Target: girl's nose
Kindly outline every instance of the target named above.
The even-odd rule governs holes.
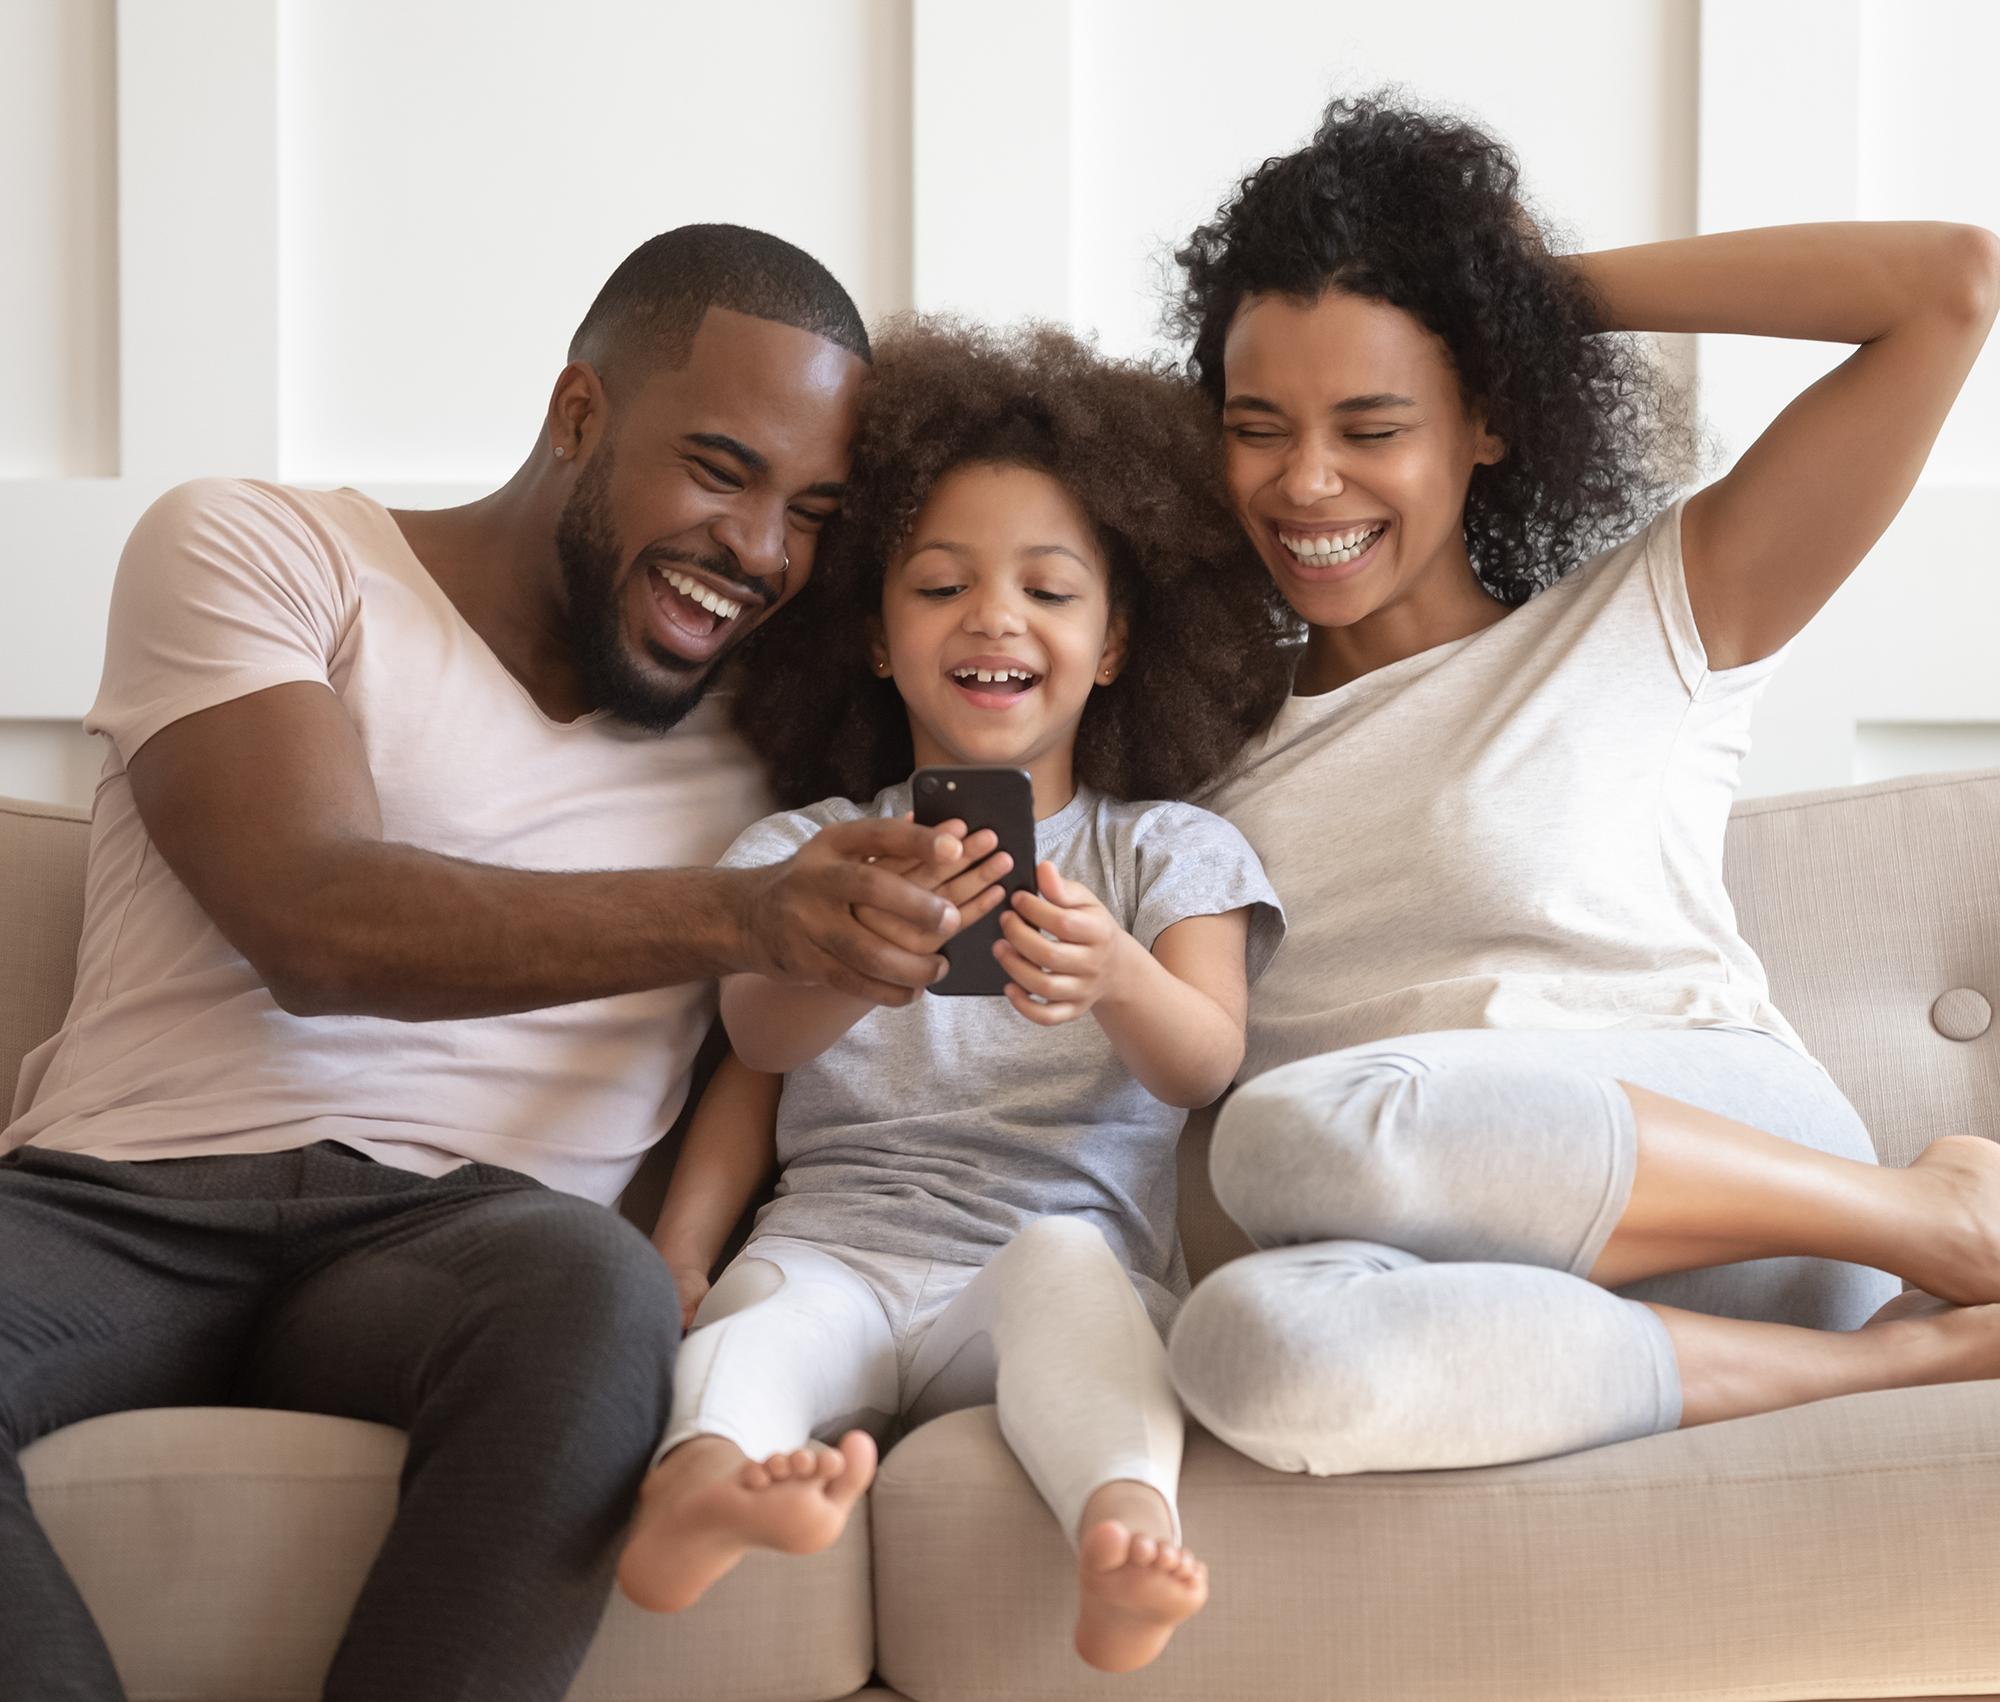
[[[986,636],[1002,636],[1023,630],[1022,618],[1014,598],[1002,592],[992,591],[970,597],[967,603],[966,630]]]

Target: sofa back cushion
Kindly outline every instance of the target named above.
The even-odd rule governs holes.
[[[1992,1019],[2000,997],[2000,771],[1914,777],[1866,786],[1749,800],[1731,815],[1724,869],[1742,930],[1767,966],[1774,1000],[1860,1111],[1884,1163],[1905,1164],[1931,1140],[1947,1133],[1974,1133],[2000,1140],[2000,1033]]]

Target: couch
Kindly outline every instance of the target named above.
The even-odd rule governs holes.
[[[578,1702],[1070,1699],[1350,1698],[1360,1702],[1563,1702],[1679,1698],[1732,1702],[2000,1695],[2000,1385],[1975,1384],[1862,1395],[1506,1469],[1310,1480],[1266,1472],[1196,1431],[1183,1477],[1186,1535],[1214,1567],[1214,1603],[1146,1673],[1114,1679],[1088,1671],[1068,1650],[1073,1560],[982,1408],[927,1423],[890,1452],[867,1510],[832,1551],[808,1561],[753,1557],[687,1615],[654,1619],[615,1599],[571,1695]],[[23,1456],[34,1505],[100,1621],[134,1702],[283,1702],[310,1697],[393,1507],[402,1437],[384,1427],[302,1414],[202,1409],[114,1414],[47,1436]],[[1913,779],[1743,803],[1729,826],[1727,873],[1744,929],[1769,966],[1776,997],[1867,1118],[1884,1163],[1902,1163],[1942,1132],[2000,1132],[2000,771]],[[70,994],[88,825],[73,811],[0,800],[0,1108],[9,1104],[20,1055],[58,1025]],[[1197,1273],[1239,1249],[1205,1185],[1206,1119],[1196,1119],[1184,1145],[1184,1235]]]

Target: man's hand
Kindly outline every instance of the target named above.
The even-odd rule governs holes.
[[[1056,1026],[1086,1014],[1101,1001],[1116,997],[1125,982],[1130,954],[1142,950],[1092,893],[1080,884],[1063,878],[1049,861],[1037,865],[1038,893],[1018,892],[1000,920],[1004,938],[993,946],[995,955],[1011,977],[1004,994],[1017,1011],[1042,1026]]]
[[[781,983],[825,986],[879,1005],[903,1005],[946,972],[936,946],[961,928],[965,918],[941,890],[964,865],[963,824],[947,824],[958,831],[918,826],[909,820],[873,820],[834,824],[822,830],[789,860],[758,871],[748,889],[742,932],[752,959],[742,968]],[[895,871],[900,867],[941,871],[934,886]]]
[[[937,831],[959,842],[959,854],[950,859],[877,859],[877,866],[943,898],[956,913],[956,924],[939,931],[926,931],[873,906],[859,905],[854,912],[858,919],[889,942],[913,953],[934,954],[949,940],[990,913],[1006,899],[1006,891],[996,883],[1013,867],[1010,853],[996,851],[997,833],[985,828],[965,838],[966,824],[959,819],[944,823]]]

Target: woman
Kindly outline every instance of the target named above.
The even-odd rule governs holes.
[[[1872,546],[1906,497],[1996,314],[2000,245],[1990,232],[1946,225],[1806,225],[1556,258],[1522,205],[1512,156],[1468,125],[1366,99],[1334,102],[1307,148],[1263,165],[1182,253],[1192,372],[1220,410],[1231,501],[1307,637],[1290,701],[1207,802],[1243,828],[1280,890],[1295,929],[1252,1001],[1247,1079],[1217,1124],[1213,1171],[1220,1201],[1263,1249],[1198,1287],[1175,1329],[1171,1363],[1189,1409],[1243,1452],[1281,1469],[1328,1473],[1479,1465],[1532,1458],[1864,1389],[2000,1375],[2000,1149],[1969,1135],[1936,1141],[1906,1170],[1878,1169],[1857,1116],[1772,1004],[1721,883],[1722,838],[1754,701],[1781,652]],[[1635,346],[1600,331],[1772,334],[1859,345],[1784,411],[1724,478],[1667,506],[1674,411]],[[1959,1309],[1900,1303],[1868,1326],[1900,1277]]]

